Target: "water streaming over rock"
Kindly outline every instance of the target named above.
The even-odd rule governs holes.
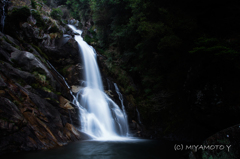
[[[119,90],[119,89],[116,83],[114,83],[115,89],[115,90],[117,93],[119,97],[119,99],[121,103],[123,113],[125,121],[127,122],[125,123],[129,123],[127,121],[127,116],[124,104],[123,97],[120,91]],[[124,125],[127,126],[124,128],[128,130],[128,125]]]
[[[138,115],[138,120],[139,124],[142,124],[140,118],[140,114],[137,108],[136,107],[137,117]]]
[[[1,24],[0,22],[1,26],[1,30],[3,33],[4,29],[5,21],[6,16],[5,9],[6,3],[8,3],[8,1],[6,0],[2,0],[2,5],[3,3],[2,7],[2,11],[1,15],[2,13],[1,18]]]
[[[82,131],[96,138],[101,139],[115,139],[121,137],[128,136],[128,126],[127,122],[126,117],[123,112],[115,102],[111,100],[111,98],[103,92],[103,87],[100,72],[96,60],[96,54],[94,49],[85,42],[81,36],[82,31],[75,29],[73,25],[68,25],[75,33],[80,35],[75,35],[75,40],[79,43],[80,52],[83,58],[85,75],[86,86],[77,93],[76,98],[73,102],[79,105],[81,117],[80,116],[81,124],[81,131]]]

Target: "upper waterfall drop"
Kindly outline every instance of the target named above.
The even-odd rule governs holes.
[[[103,90],[103,86],[99,69],[96,60],[96,54],[93,48],[86,43],[81,36],[82,31],[76,29],[73,25],[68,25],[74,32],[80,35],[75,35],[75,39],[78,43],[80,52],[82,54],[84,66],[86,85],[86,87],[80,90],[77,94],[75,102],[80,103],[81,107],[80,106],[81,122],[81,131],[82,131],[98,139],[114,140],[120,137],[127,137],[128,133],[128,128],[127,117],[125,113],[119,107],[119,106],[106,95]]]

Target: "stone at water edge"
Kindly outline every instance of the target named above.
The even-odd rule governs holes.
[[[59,104],[61,108],[68,109],[75,109],[71,106],[71,102],[65,98],[61,96],[59,98],[60,103]]]
[[[84,87],[76,85],[72,85],[71,87],[71,91],[74,93],[80,92],[78,91],[81,90],[83,87],[84,89]]]

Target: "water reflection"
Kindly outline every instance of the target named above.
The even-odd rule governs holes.
[[[119,141],[98,141],[94,140],[88,141],[81,141],[69,144],[69,145],[48,150],[33,152],[13,154],[5,156],[1,156],[1,159],[9,158],[32,159],[164,159],[175,158],[173,159],[180,158],[178,152],[175,152],[173,148],[173,144],[168,142],[137,139],[129,139],[131,140]]]

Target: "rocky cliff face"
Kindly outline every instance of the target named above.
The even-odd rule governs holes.
[[[71,35],[63,37],[63,33],[68,31],[66,26],[45,15],[37,10],[31,10],[27,7],[12,7],[7,17],[5,28],[6,34],[0,33],[0,109],[0,154],[8,152],[13,152],[46,149],[67,144],[69,142],[85,138],[87,137],[76,129],[80,127],[78,107],[71,103],[72,99],[71,91],[64,79],[58,72],[64,72],[65,68],[70,66],[79,68],[79,63],[78,46]],[[74,71],[67,70],[72,76],[66,76],[70,84],[74,83],[75,79],[73,79]],[[20,19],[16,19],[16,15],[23,15]]]
[[[31,51],[20,46],[24,45],[24,44],[6,35],[1,34],[0,39],[0,50],[1,54],[0,73],[0,91],[1,95],[0,116],[1,141],[0,148],[0,152],[43,149],[51,148],[58,145],[63,145],[67,143],[81,138],[80,132],[77,131],[76,127],[79,127],[78,112],[77,107],[70,102],[72,98],[70,91],[63,78],[60,77],[52,65],[37,52],[31,45],[26,45],[33,50]],[[16,41],[17,45],[14,44]]]

